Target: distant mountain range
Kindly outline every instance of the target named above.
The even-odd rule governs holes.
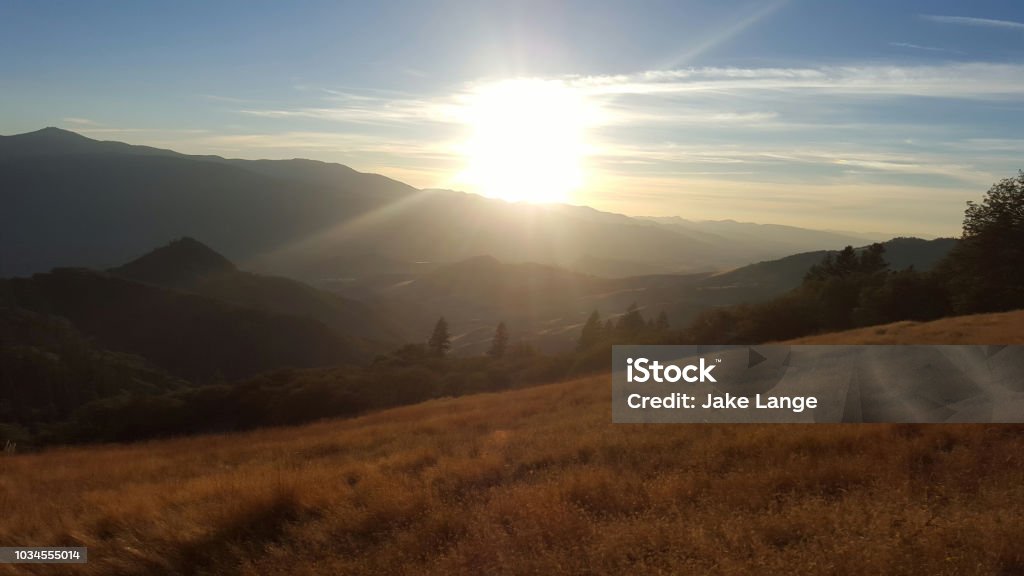
[[[179,236],[202,238],[250,270],[316,282],[360,278],[379,273],[410,273],[425,268],[487,255],[508,263],[533,262],[606,277],[623,277],[643,274],[721,271],[756,261],[817,249],[838,249],[847,244],[862,245],[876,239],[863,235],[758,224],[634,218],[578,206],[515,204],[447,190],[420,190],[382,176],[361,173],[342,165],[305,160],[253,161],[189,155],[143,146],[97,141],[66,130],[48,128],[32,133],[0,137],[0,277],[24,275],[60,266],[110,267]]]
[[[444,315],[456,335],[452,348],[461,353],[480,353],[487,349],[497,323],[504,320],[514,337],[550,350],[563,350],[572,346],[589,314],[596,309],[604,318],[615,317],[635,303],[646,317],[654,318],[664,310],[673,326],[683,328],[701,311],[711,307],[766,300],[798,287],[810,267],[820,262],[829,251],[820,250],[752,264],[722,273],[664,274],[614,278],[603,278],[536,263],[503,263],[492,257],[478,257],[420,272],[378,275],[332,285],[333,290],[401,317],[410,335],[425,335],[440,315]],[[886,260],[894,271],[912,266],[921,271],[930,269],[954,247],[956,239],[935,239],[899,238],[884,242]]]

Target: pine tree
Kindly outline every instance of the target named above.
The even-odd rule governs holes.
[[[577,347],[582,350],[600,341],[604,337],[605,330],[601,320],[599,312],[595,309],[589,317],[582,329]]]
[[[443,316],[435,324],[433,332],[428,341],[428,350],[434,355],[440,357],[444,357],[451,347],[450,336],[448,329],[448,324]]]
[[[620,319],[617,326],[618,330],[625,336],[635,336],[644,332],[646,325],[644,318],[635,302],[629,306],[626,313]]]
[[[493,358],[499,358],[503,357],[507,348],[509,337],[505,323],[503,321],[498,324],[493,337],[490,349],[488,350],[487,354]]]
[[[662,332],[668,331],[670,328],[670,324],[666,311],[661,311],[657,318],[654,325],[654,329],[657,331]]]

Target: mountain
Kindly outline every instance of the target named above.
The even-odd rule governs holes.
[[[233,263],[223,256],[195,239],[188,237],[184,237],[152,251],[126,264],[111,270],[113,274],[145,283],[172,288],[190,288],[213,276],[231,275],[238,272]]]
[[[774,296],[797,287],[810,267],[822,261],[826,254],[837,251],[819,250],[797,254],[774,260],[755,263],[716,276],[713,282],[719,286],[737,290],[753,290]],[[891,270],[901,270],[912,267],[920,271],[929,271],[954,248],[958,240],[950,238],[941,238],[930,240],[915,238],[899,237],[882,243],[885,247],[884,257]]]
[[[29,274],[60,266],[109,268],[173,237],[201,237],[248,270],[316,282],[336,282],[386,272],[408,273],[424,263],[450,263],[489,254],[505,262],[535,262],[613,278],[642,274],[718,271],[799,251],[867,243],[868,239],[836,233],[738,223],[700,226],[627,217],[580,206],[516,204],[448,190],[419,190],[383,176],[361,173],[343,165],[304,160],[241,160],[192,155],[116,142],[102,142],[56,128],[0,138],[0,241],[0,277]]]
[[[268,174],[262,163],[244,169],[223,158],[183,155],[169,151],[112,142],[100,142],[54,128],[38,132],[0,138],[0,179],[5,210],[0,213],[0,229],[4,241],[0,247],[0,276],[25,274],[68,265],[107,268],[176,236],[203,237],[236,259],[271,251],[332,225],[352,214],[363,213],[413,189],[382,177],[341,170],[331,186]],[[296,172],[295,161],[282,161],[280,173]]]
[[[839,245],[861,245],[867,240],[883,241],[893,236],[846,232],[814,230],[784,225],[739,222],[732,220],[706,221],[697,221],[674,217],[662,218],[649,217],[644,218],[678,230],[713,236],[752,246],[766,254],[793,253],[805,250],[809,246],[827,247]],[[768,256],[758,256],[754,259]]]
[[[662,274],[615,278],[603,278],[536,263],[505,263],[493,257],[479,257],[435,267],[420,273],[379,275],[332,286],[343,295],[363,301],[402,317],[413,338],[426,336],[440,315],[445,317],[455,336],[452,349],[460,353],[482,353],[488,347],[498,321],[504,321],[515,339],[523,339],[549,351],[568,349],[574,345],[583,324],[592,311],[597,310],[606,318],[617,316],[634,303],[648,319],[665,311],[674,327],[683,327],[706,308],[767,300],[798,287],[809,268],[820,261],[829,251],[814,251],[744,266],[725,273]],[[891,270],[898,270],[913,266],[921,271],[929,269],[954,247],[955,239],[924,240],[913,238],[897,238],[884,243]]]
[[[375,310],[360,302],[318,289],[288,278],[256,274],[239,270],[231,261],[197,240],[185,236],[125,264],[108,271],[113,275],[143,283],[179,290],[272,313],[307,318],[321,322],[337,333],[346,337],[394,344],[405,340],[405,329],[385,313]]]
[[[198,295],[141,283],[98,271],[64,268],[26,278],[0,280],[0,307],[26,310],[37,314],[68,319],[77,331],[93,339],[100,348],[141,356],[174,376],[202,383],[244,377],[275,368],[324,366],[356,361],[366,354],[363,345],[340,335],[318,320],[273,313]]]

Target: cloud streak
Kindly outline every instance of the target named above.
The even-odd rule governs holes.
[[[964,52],[957,50],[939,47],[923,45],[905,42],[891,42],[887,44],[893,47],[910,49],[915,50],[931,52],[936,52],[958,54],[964,54]]]
[[[1015,21],[974,17],[922,14],[922,18],[929,21],[944,24],[964,25],[967,26],[1024,30],[1024,23]]]
[[[943,65],[913,66],[875,65],[804,68],[694,68],[670,70],[654,70],[628,75],[579,77],[571,82],[592,95],[658,95],[692,93],[738,94],[764,91],[869,96],[926,96],[940,98],[984,99],[1024,95],[1024,65],[999,63],[950,63]]]

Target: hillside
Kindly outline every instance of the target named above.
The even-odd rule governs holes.
[[[907,321],[791,340],[786,343],[795,344],[903,344],[907,343],[924,344],[1024,344],[1024,310],[1002,313],[980,314],[947,318],[929,322],[915,322]]]
[[[673,327],[681,328],[689,324],[697,314],[706,309],[767,300],[798,287],[810,267],[820,262],[829,251],[815,251],[752,264],[723,273],[669,274],[606,278],[572,272],[567,269],[531,263],[502,262],[493,257],[478,257],[451,264],[433,265],[418,273],[370,275],[362,279],[327,284],[331,290],[350,298],[369,303],[403,319],[411,339],[429,332],[439,316],[444,315],[457,337],[453,348],[460,353],[481,353],[486,350],[498,321],[504,321],[516,338],[525,338],[546,351],[561,351],[574,347],[582,325],[592,311],[597,310],[606,318],[620,315],[634,302],[650,319],[665,311]],[[897,271],[911,266],[918,270],[928,270],[957,243],[952,239],[925,240],[914,238],[896,238],[883,243],[890,268]]]
[[[601,212],[584,206],[515,204],[449,190],[420,190],[383,176],[362,173],[346,166],[298,159],[253,161],[189,155],[149,147],[98,141],[54,127],[24,134],[0,137],[0,171],[5,209],[1,212],[0,277],[31,274],[60,266],[107,268],[125,261],[173,237],[190,236],[207,241],[245,269],[315,282],[363,276],[372,273],[408,271],[417,262],[455,262],[488,254],[508,262],[537,262],[604,276],[720,270],[798,252],[867,243],[869,238],[849,234],[740,223],[682,225]]]
[[[65,319],[0,305],[0,436],[24,441],[25,429],[67,419],[81,406],[91,401],[128,394],[153,395],[185,388],[187,383],[169,376],[141,357],[102,349]]]
[[[334,365],[358,359],[364,353],[360,344],[339,335],[317,320],[268,312],[231,303],[132,281],[105,273],[81,269],[58,269],[28,278],[0,280],[0,305],[67,319],[82,333],[94,339],[101,348],[142,356],[175,376],[202,382],[243,377],[274,368]]]
[[[385,342],[390,346],[403,341],[405,330],[389,315],[371,308],[360,302],[318,289],[289,278],[257,274],[240,270],[228,259],[197,240],[186,237],[174,241],[109,271],[113,275],[144,283],[196,294],[272,313],[311,319],[321,322],[337,333],[348,338]]]
[[[429,402],[356,419],[242,434],[68,450],[0,458],[0,485],[6,506],[0,525],[0,539],[11,545],[47,544],[89,547],[89,564],[65,566],[61,573],[105,575],[216,574],[619,574],[628,573],[1015,574],[1024,567],[1018,536],[1024,529],[1024,436],[1017,426],[628,426],[611,424],[607,375],[524,390]],[[51,574],[50,567],[0,565],[0,574]]]

